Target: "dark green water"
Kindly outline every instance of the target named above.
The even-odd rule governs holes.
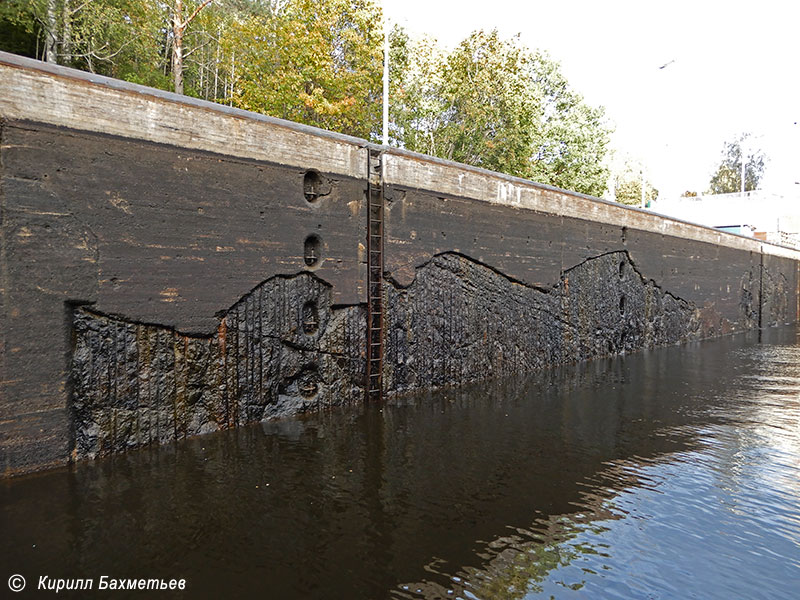
[[[757,334],[652,351],[538,374],[527,378],[445,391],[392,404],[262,425],[203,437],[175,447],[138,451],[126,456],[0,483],[1,596],[30,597],[40,575],[65,578],[136,577],[186,578],[187,591],[160,594],[176,598],[483,598],[800,598],[800,341],[796,328]],[[5,586],[9,575],[25,575],[27,589],[13,596]],[[153,597],[149,591],[107,593],[93,592],[73,597]]]

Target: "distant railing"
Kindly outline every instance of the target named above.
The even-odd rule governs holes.
[[[756,238],[771,243],[795,249],[800,249],[800,238],[797,234],[780,231],[775,232],[762,232],[756,233]]]

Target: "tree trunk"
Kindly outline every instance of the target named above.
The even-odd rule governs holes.
[[[235,69],[235,53],[236,52],[232,53],[231,73],[230,98],[229,105],[232,106],[234,93]]]
[[[71,47],[71,21],[70,0],[63,0],[62,13],[62,64],[68,65],[72,62]]]
[[[182,0],[175,0],[172,22],[173,36],[172,63],[172,68],[174,84],[174,91],[178,94],[184,94],[183,75],[183,57],[182,53],[183,37],[185,26],[182,15]]]
[[[183,17],[183,7],[182,0],[174,0],[174,7],[172,17],[173,45],[172,60],[172,66],[175,92],[179,94],[184,94],[183,63],[183,37],[187,27],[200,12],[214,0],[205,0],[190,14],[184,22]]]
[[[56,9],[56,0],[48,0],[47,5],[47,29],[45,33],[45,39],[44,60],[49,63],[57,63],[57,39],[56,30],[57,26]]]

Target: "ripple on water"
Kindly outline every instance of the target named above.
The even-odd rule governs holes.
[[[486,545],[482,566],[461,569],[464,585],[455,591],[469,598],[597,597],[610,598],[796,598],[800,573],[800,347],[755,346],[732,353],[747,368],[731,379],[724,395],[705,414],[723,417],[716,423],[684,423],[670,433],[694,438],[692,449],[650,458],[631,456],[624,460],[605,461],[602,471],[589,478],[575,513],[539,520],[529,532],[517,527],[515,536],[502,536]],[[421,596],[439,598],[443,588],[428,580]]]

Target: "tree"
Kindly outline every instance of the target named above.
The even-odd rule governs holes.
[[[713,194],[735,193],[741,191],[742,149],[748,146],[749,134],[744,134],[734,140],[725,143],[720,164],[710,181],[708,193]],[[751,152],[745,163],[745,180],[744,191],[751,191],[757,189],[763,175],[766,159],[765,154],[760,150]]]
[[[32,3],[21,0],[4,0],[0,5],[0,50],[38,59],[41,55],[39,49],[41,33],[40,25],[34,17]]]
[[[588,107],[579,95],[571,91],[557,64],[541,53],[530,52],[515,38],[503,41],[496,32],[476,31],[450,53],[441,52],[430,38],[414,42],[399,28],[392,33],[391,130],[395,143],[408,149],[511,174],[597,196],[605,190],[608,170],[603,163],[610,131],[602,124],[602,110]]]
[[[189,8],[189,14],[184,19],[184,9],[183,0],[174,0],[171,17],[172,45],[172,71],[174,86],[174,91],[179,94],[184,94],[183,59],[183,42],[186,29],[193,20],[197,17],[201,10],[210,4],[214,0],[204,0],[197,5],[194,9]]]
[[[397,103],[392,111],[397,133],[402,132],[401,143],[407,148],[428,153],[443,158],[528,177],[534,140],[538,102],[531,85],[530,58],[519,46],[500,39],[495,31],[488,34],[481,32],[474,33],[449,54],[442,53],[428,40],[419,47],[417,54],[405,60],[418,62],[408,74],[404,85],[402,103]]]
[[[641,168],[628,158],[620,168],[613,175],[614,198],[616,202],[632,206],[641,206],[642,196],[642,176]],[[651,202],[657,198],[659,193],[649,180],[645,179],[645,200],[646,206],[650,206]]]
[[[415,151],[442,157],[445,151],[439,149],[438,133],[446,123],[446,108],[441,92],[443,87],[442,68],[445,58],[433,38],[426,37],[413,42],[402,27],[395,26],[390,37],[390,98],[389,102],[390,114],[389,130],[391,143]]]
[[[3,0],[0,4],[0,31],[4,33],[0,37],[0,49],[17,53],[50,62],[56,62],[56,54],[58,14],[55,0]]]
[[[0,11],[1,48],[24,53],[88,71],[230,104],[238,107],[378,141],[381,127],[382,17],[373,0],[59,0],[1,0]],[[590,107],[569,87],[557,64],[541,53],[530,52],[515,38],[504,40],[495,32],[475,32],[451,52],[442,52],[431,39],[413,42],[397,28],[392,36],[391,133],[396,145],[594,195],[604,191],[607,170],[603,160],[609,136],[601,109]]]
[[[376,139],[380,128],[382,60],[381,11],[369,0],[292,0],[273,14],[253,16],[231,26],[223,39],[224,52],[230,57],[234,83],[231,101],[235,106],[352,135]]]
[[[162,9],[156,1],[118,0],[95,0],[91,2],[80,2],[76,0],[61,0],[62,7],[57,38],[57,59],[59,63],[114,77],[128,79],[134,76],[142,83],[162,86],[165,82],[163,77],[159,77],[161,59],[158,41],[161,37]]]
[[[604,112],[602,108],[589,106],[583,100],[582,96],[571,90],[565,77],[561,74],[558,63],[551,60],[546,54],[536,53],[534,57],[536,77],[535,82],[536,88],[542,99],[536,142],[536,151],[532,165],[532,178],[556,186],[600,197],[606,189],[609,172],[604,160],[608,150],[611,132],[604,121]]]
[[[77,0],[8,0],[0,4],[0,30],[9,30],[14,34],[10,37],[0,36],[0,48],[48,61],[118,78],[134,78],[140,82],[161,87],[163,77],[159,78],[160,64],[160,29],[162,5],[155,0],[95,0],[81,2]]]

